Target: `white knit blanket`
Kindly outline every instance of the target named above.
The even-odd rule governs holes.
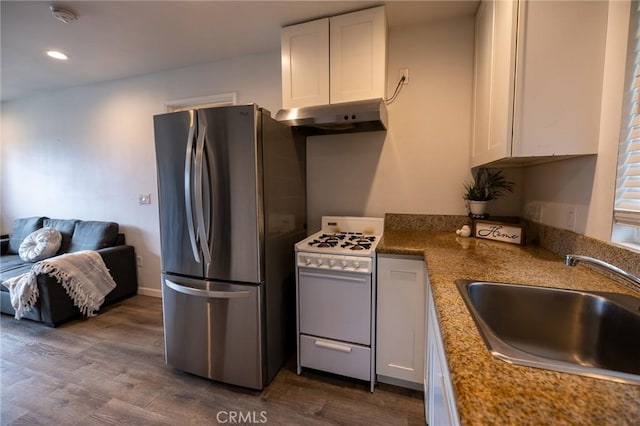
[[[15,318],[19,319],[32,309],[38,300],[39,294],[37,283],[37,275],[43,273],[52,276],[58,280],[74,303],[84,315],[91,317],[96,315],[97,311],[104,301],[105,296],[117,286],[114,282],[102,258],[97,252],[86,250],[66,254],[43,260],[34,264],[29,272],[7,280],[2,283],[9,290],[11,302],[15,312]]]

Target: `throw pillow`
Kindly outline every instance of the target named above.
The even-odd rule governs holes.
[[[43,225],[44,227],[48,227],[56,230],[61,233],[62,238],[62,242],[58,251],[58,254],[62,254],[67,252],[71,241],[75,226],[78,220],[74,219],[45,219]]]
[[[97,250],[112,246],[116,243],[119,230],[119,225],[114,222],[88,221],[78,221],[75,226],[68,252],[74,252],[84,250]]]
[[[29,217],[27,218],[14,219],[13,223],[12,234],[9,243],[7,254],[19,254],[19,248],[24,239],[31,233],[38,229],[42,228],[45,217]]]
[[[55,255],[60,247],[62,239],[61,234],[53,228],[41,228],[28,235],[20,245],[19,250],[19,255],[22,260],[28,262],[36,262],[50,257]]]

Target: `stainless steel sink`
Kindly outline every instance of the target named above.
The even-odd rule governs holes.
[[[634,384],[640,384],[640,298],[614,293],[578,291],[524,285],[456,280],[456,284],[490,352],[499,359],[512,363]]]

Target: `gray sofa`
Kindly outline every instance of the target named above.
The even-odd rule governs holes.
[[[8,279],[29,271],[33,263],[23,261],[18,254],[18,249],[24,238],[32,232],[43,227],[52,227],[62,234],[62,243],[56,255],[83,250],[95,250],[100,254],[116,284],[115,288],[105,298],[105,306],[137,293],[137,276],[134,247],[125,244],[124,234],[119,233],[119,224],[112,222],[84,221],[69,219],[50,219],[45,216],[15,219],[11,236],[7,235],[1,237],[0,274],[0,283]],[[55,327],[60,324],[81,315],[79,310],[56,279],[46,274],[39,274],[37,278],[39,297],[37,305],[22,317],[41,322],[50,327]],[[0,284],[0,313],[15,315],[10,299],[8,289]]]

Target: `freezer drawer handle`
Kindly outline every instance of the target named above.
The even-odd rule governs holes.
[[[251,295],[251,291],[215,291],[201,290],[188,287],[178,284],[169,280],[165,280],[166,285],[170,288],[178,292],[189,295],[201,297],[224,299],[239,298],[246,298]]]
[[[348,353],[350,353],[352,349],[351,347],[344,345],[337,344],[318,340],[315,340],[314,342],[316,346],[324,348],[338,351]]]

